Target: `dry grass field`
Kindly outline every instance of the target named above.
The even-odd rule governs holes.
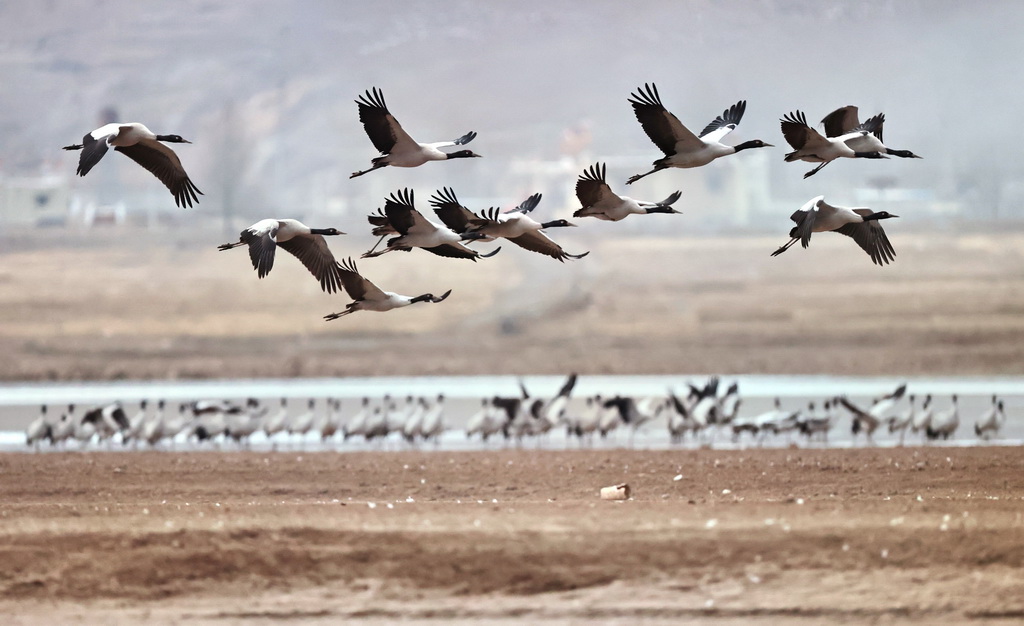
[[[0,608],[7,624],[99,623],[218,624],[287,619],[292,623],[393,622],[496,623],[875,623],[955,624],[1024,619],[1024,459],[1015,448],[956,449],[684,451],[541,451],[337,453],[85,453],[11,454],[0,457]],[[600,501],[598,488],[621,482],[632,485],[635,497],[627,502]]]
[[[57,248],[49,235],[8,236],[0,245],[0,378],[6,380],[30,380],[452,374],[666,373],[828,373],[844,375],[1015,375],[1024,370],[1024,235],[891,235],[899,257],[892,266],[877,267],[844,236],[815,234],[810,250],[795,248],[775,259],[768,254],[786,238],[623,237],[607,224],[588,225],[564,236],[567,250],[592,250],[586,259],[562,264],[506,244],[499,255],[476,263],[435,257],[418,250],[358,262],[362,271],[384,288],[410,294],[454,290],[448,301],[383,314],[361,313],[329,323],[320,318],[343,308],[348,296],[324,294],[293,258],[282,252],[271,275],[258,281],[244,251],[216,252],[221,236],[199,245],[178,230],[162,238],[141,230],[103,231],[66,240]],[[357,255],[370,244],[351,235],[330,241],[337,255]]]

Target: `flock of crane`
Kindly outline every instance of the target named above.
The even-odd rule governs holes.
[[[842,396],[825,399],[819,411],[813,401],[806,408],[784,409],[778,397],[772,410],[747,417],[739,413],[742,402],[737,382],[724,386],[714,376],[701,385],[687,383],[686,392],[644,397],[591,395],[573,403],[571,396],[578,377],[573,373],[553,398],[532,396],[520,381],[520,395],[482,397],[479,410],[463,421],[465,436],[485,442],[495,438],[520,444],[528,439],[540,440],[557,429],[587,447],[621,429],[629,429],[630,445],[637,432],[660,420],[665,423],[670,441],[678,445],[688,439],[698,445],[712,445],[718,437],[730,437],[733,443],[762,445],[769,437],[804,438],[808,444],[827,444],[830,431],[846,416],[850,416],[854,437],[863,434],[869,444],[880,426],[899,434],[900,446],[908,432],[920,432],[923,440],[950,439],[956,432],[961,422],[957,396],[952,396],[949,408],[937,411],[929,394],[919,406],[914,394],[908,397],[908,406],[901,408],[906,389],[905,384],[863,408]],[[26,430],[26,444],[37,449],[45,442],[62,448],[75,441],[79,447],[101,442],[154,447],[173,446],[175,442],[216,443],[232,442],[246,448],[257,434],[272,445],[302,445],[318,435],[322,444],[359,439],[369,443],[403,439],[409,446],[428,441],[439,445],[442,435],[452,429],[446,421],[445,397],[363,398],[355,413],[345,415],[339,398],[309,399],[299,411],[291,410],[285,397],[278,405],[249,398],[244,404],[205,400],[178,404],[177,411],[161,400],[153,404],[143,400],[131,416],[121,401],[97,406],[77,415],[73,404],[56,420],[50,418],[45,405]],[[991,407],[976,418],[973,431],[981,439],[997,436],[1006,419],[1003,400],[993,396]]]
[[[825,399],[821,412],[812,405],[805,410],[787,411],[780,408],[756,417],[739,417],[740,397],[735,383],[719,394],[717,378],[700,387],[690,385],[687,395],[637,399],[622,396],[586,398],[583,408],[570,406],[569,397],[576,379],[573,374],[560,393],[550,400],[531,398],[484,398],[479,412],[468,420],[467,434],[485,439],[498,435],[518,441],[560,428],[584,441],[608,434],[623,424],[634,430],[664,415],[672,441],[682,441],[687,434],[699,439],[727,429],[735,440],[747,432],[762,442],[767,435],[799,432],[811,439],[826,439],[841,405],[853,415],[854,434],[862,432],[870,439],[879,424],[888,423],[892,432],[909,427],[926,432],[929,438],[948,437],[958,424],[955,396],[950,412],[933,413],[929,397],[919,412],[912,397],[906,420],[888,414],[902,397],[904,388],[863,410],[844,398]],[[200,440],[223,438],[244,442],[259,431],[271,439],[285,433],[300,437],[317,430],[325,441],[337,434],[374,440],[399,432],[409,441],[437,439],[444,430],[444,399],[409,398],[403,403],[389,397],[373,404],[366,398],[357,416],[343,422],[339,401],[328,399],[326,410],[318,413],[313,399],[304,413],[290,414],[285,400],[277,412],[253,399],[241,407],[226,402],[181,404],[176,415],[160,401],[151,415],[145,402],[131,419],[119,403],[94,408],[78,418],[71,408],[54,423],[43,414],[28,428],[28,442],[107,439],[156,445],[183,435]],[[372,235],[379,239],[361,258],[420,248],[439,256],[477,261],[495,255],[500,248],[483,253],[469,246],[504,239],[524,249],[562,261],[584,258],[589,252],[569,253],[546,234],[552,229],[576,225],[564,219],[541,221],[532,217],[542,198],[538,192],[505,213],[494,207],[472,211],[461,203],[452,188],[442,187],[429,200],[439,223],[433,222],[416,208],[413,190],[402,188],[386,197],[383,208],[368,216]],[[330,321],[361,310],[383,312],[421,302],[441,303],[451,292],[407,296],[382,290],[361,274],[352,258],[336,260],[324,237],[346,234],[337,228],[310,228],[295,219],[262,219],[240,233],[239,240],[218,246],[221,251],[246,246],[259,279],[272,271],[277,246],[296,256],[329,294],[344,289],[352,299],[344,310],[324,316]],[[773,147],[759,139],[730,146],[721,142],[743,120],[747,102],[736,102],[695,135],[664,107],[656,86],[647,83],[627,99],[646,134],[666,156],[653,162],[653,169],[627,179],[628,185],[667,168],[694,168],[748,149]],[[909,151],[888,148],[882,141],[884,114],[878,114],[861,123],[855,106],[837,108],[822,120],[823,133],[809,126],[802,111],[791,112],[780,119],[782,134],[793,149],[784,160],[817,163],[805,179],[838,158],[921,158]],[[167,186],[179,207],[192,207],[202,194],[167,143],[191,143],[176,135],[156,135],[140,123],[113,123],[95,130],[65,150],[81,150],[77,173],[84,177],[111,147],[137,162]],[[481,157],[465,147],[478,136],[471,131],[449,142],[419,143],[408,134],[389,111],[382,92],[374,87],[356,100],[360,122],[380,156],[372,159],[370,168],[350,174],[352,179],[386,167],[418,167],[428,162]],[[790,240],[770,255],[777,256],[799,241],[805,249],[813,232],[833,231],[851,237],[879,266],[894,261],[895,252],[879,222],[896,217],[884,211],[829,205],[820,194],[793,213]],[[572,217],[619,221],[631,215],[678,214],[672,205],[683,195],[679,190],[657,203],[616,195],[607,181],[605,164],[596,162],[579,175],[575,190],[581,206]],[[979,433],[999,430],[1002,402],[997,410]]]
[[[397,190],[384,201],[384,208],[369,216],[373,235],[381,238],[362,258],[419,248],[440,256],[475,260],[490,257],[501,248],[483,254],[465,244],[505,239],[521,247],[562,261],[582,258],[587,252],[575,254],[567,252],[545,233],[550,229],[576,225],[564,219],[541,221],[531,217],[542,196],[535,194],[508,212],[492,208],[474,212],[460,203],[452,189],[443,186],[430,200],[440,224],[429,220],[415,207],[414,193],[408,189]],[[352,299],[343,311],[324,316],[329,321],[362,310],[383,312],[421,302],[442,302],[452,291],[437,296],[427,293],[412,297],[385,291],[361,275],[352,258],[336,260],[323,237],[346,234],[336,228],[311,228],[294,219],[263,219],[242,231],[238,242],[222,244],[220,251],[247,245],[253,266],[261,279],[272,270],[277,246],[296,256],[329,294],[344,289]],[[759,139],[732,146],[720,142],[743,120],[746,100],[732,105],[695,135],[664,107],[655,84],[646,84],[627,99],[644,131],[665,156],[653,162],[653,170],[630,177],[626,185],[667,168],[694,168],[748,149],[773,147]],[[822,119],[823,134],[807,124],[805,113],[798,110],[781,117],[782,135],[794,150],[785,155],[786,162],[803,161],[819,164],[805,178],[838,158],[920,158],[912,152],[888,148],[882,141],[884,114],[878,114],[860,123],[857,106],[844,106]],[[81,144],[65,146],[64,150],[81,150],[77,173],[84,177],[112,147],[151,172],[169,189],[179,207],[192,207],[202,194],[167,143],[191,143],[177,135],[157,135],[140,123],[110,123],[86,134]],[[390,112],[381,91],[374,87],[356,100],[361,124],[380,156],[372,159],[370,168],[352,173],[350,179],[390,166],[406,168],[442,161],[481,156],[463,147],[478,136],[472,131],[450,141],[420,144],[409,135]],[[894,261],[895,253],[879,221],[896,217],[886,212],[827,204],[821,194],[793,213],[790,240],[771,254],[777,256],[799,241],[805,249],[813,232],[833,231],[851,237],[879,266]],[[671,207],[682,195],[677,191],[661,202],[640,201],[614,193],[606,180],[604,164],[598,163],[586,168],[577,181],[576,192],[582,207],[573,215],[617,222],[631,215],[680,213]],[[384,249],[376,249],[387,238]]]

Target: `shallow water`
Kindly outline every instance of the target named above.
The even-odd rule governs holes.
[[[279,398],[289,398],[293,412],[304,410],[306,398],[341,398],[343,420],[358,411],[361,398],[420,396],[431,398],[443,393],[446,398],[445,422],[448,429],[438,446],[443,449],[481,449],[506,445],[500,442],[467,441],[461,430],[484,396],[520,396],[520,379],[532,396],[545,397],[555,394],[565,379],[557,376],[461,376],[457,377],[407,377],[175,381],[91,383],[29,383],[0,385],[0,450],[25,450],[23,431],[44,403],[50,405],[51,419],[58,417],[66,404],[74,403],[83,409],[116,400],[125,403],[128,415],[135,413],[138,401],[165,399],[169,405],[203,399],[229,399],[256,398],[276,406]],[[954,439],[945,445],[1017,444],[1024,439],[1024,378],[1004,377],[872,378],[860,377],[748,375],[722,377],[722,385],[738,382],[742,401],[740,416],[755,416],[771,409],[774,397],[781,397],[783,407],[795,409],[839,394],[866,408],[874,397],[892,392],[899,384],[908,383],[907,395],[932,394],[936,411],[947,409],[950,394],[959,394],[961,423]],[[585,397],[592,394],[645,396],[664,395],[669,388],[685,395],[686,382],[702,385],[707,376],[581,376],[574,390],[570,410],[581,408]],[[252,438],[251,447],[262,449],[401,449],[410,447],[395,434],[389,441],[368,444],[358,440],[321,443],[318,435],[292,441],[268,441],[261,434]],[[631,437],[630,429],[621,428],[606,439],[593,441],[594,447],[619,447],[662,448],[670,446],[664,418],[647,424]],[[1005,400],[1007,421],[998,439],[980,443],[972,430],[975,419],[988,408],[993,393]],[[560,429],[537,441],[527,441],[522,445],[549,448],[576,447],[580,443]],[[854,446],[846,410],[828,437],[830,447]],[[709,444],[717,448],[757,445],[748,438],[735,445],[724,431],[684,445]],[[874,435],[877,445],[895,445],[899,440],[882,426]],[[767,447],[802,443],[798,438],[780,436],[763,442]],[[211,447],[179,441],[176,449]],[[907,433],[906,444],[920,444],[921,436]],[[895,409],[899,413],[907,408],[906,399]],[[223,444],[222,449],[233,449],[233,444]]]

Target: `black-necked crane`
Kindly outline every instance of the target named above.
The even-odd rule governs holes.
[[[867,440],[873,444],[873,434],[880,424],[889,421],[892,416],[892,412],[900,401],[905,393],[907,385],[903,383],[893,393],[885,395],[873,401],[872,406],[866,411],[851,402],[844,396],[839,398],[839,402],[851,412],[853,416],[851,431],[854,437],[863,431]]]
[[[690,414],[690,407],[685,400],[677,396],[672,389],[669,389],[667,395],[669,402],[670,414],[669,414],[667,426],[670,437],[670,441],[675,444],[682,443],[687,432],[697,433],[699,427]]]
[[[385,421],[386,435],[395,432],[401,433],[406,423],[409,419],[418,409],[418,402],[414,396],[410,394],[407,395],[403,404],[397,399],[386,402],[387,408],[385,415]]]
[[[479,225],[483,218],[460,203],[454,192],[451,188],[445,187],[435,193],[430,199],[430,203],[435,213],[449,229],[457,233],[461,234],[473,231],[475,226]],[[514,212],[529,213],[538,205],[542,195],[538,193],[534,193],[514,208]],[[481,233],[477,233],[480,241],[493,241],[496,237]]]
[[[897,415],[890,417],[888,427],[890,434],[899,432],[899,445],[902,446],[905,438],[906,432],[914,421],[916,413],[916,409],[915,405],[916,401],[915,395],[912,394],[908,396],[909,406],[907,410]]]
[[[500,430],[506,439],[515,438],[519,439],[526,434],[528,423],[523,417],[525,404],[528,396],[521,383],[522,397],[502,397],[496,396],[491,399],[492,413],[491,419],[500,423]]]
[[[520,383],[523,390],[527,417],[531,418],[531,434],[542,434],[548,432],[553,428],[566,421],[566,413],[570,400],[570,396],[578,378],[576,373],[571,373],[555,397],[546,401],[540,398],[529,399],[525,387]]]
[[[157,177],[171,191],[177,206],[190,208],[202,193],[189,178],[175,152],[161,142],[176,143],[192,143],[177,135],[156,135],[141,123],[112,123],[103,126],[85,135],[81,144],[65,146],[64,150],[82,150],[76,173],[83,177],[99,162],[110,147],[124,154]]]
[[[269,411],[269,407],[261,407],[257,404],[251,402],[242,410],[233,414],[225,414],[225,434],[241,446],[249,447],[251,436],[260,430]]]
[[[395,230],[399,235],[388,240],[386,248],[376,252],[372,250],[362,255],[363,258],[375,257],[393,251],[408,251],[414,248],[421,248],[439,256],[474,260],[494,256],[500,248],[484,254],[466,247],[461,242],[482,239],[483,235],[473,232],[456,233],[446,226],[436,224],[426,219],[414,206],[414,194],[409,188],[393,193],[385,202],[384,212],[389,226]],[[374,229],[375,234],[380,227]]]
[[[444,417],[444,402],[445,398],[443,394],[439,394],[424,416],[421,428],[421,434],[424,440],[428,440],[433,439],[435,446],[439,444],[441,436],[445,430]]]
[[[676,191],[660,202],[639,201],[632,198],[615,194],[606,181],[606,164],[599,163],[585,170],[579,177],[576,184],[576,195],[583,207],[573,213],[573,217],[592,217],[607,221],[619,221],[630,215],[640,215],[660,213],[680,214],[671,205],[681,197],[681,192]]]
[[[630,426],[629,442],[628,444],[631,448],[634,444],[636,433],[647,424],[652,422],[660,417],[663,412],[669,408],[670,401],[666,397],[648,396],[642,398],[635,403],[636,409],[635,417]]]
[[[450,295],[451,289],[438,297],[428,293],[412,297],[383,291],[369,280],[360,275],[354,261],[350,258],[341,263],[342,273],[341,279],[347,293],[353,300],[343,311],[325,316],[324,320],[333,320],[358,311],[369,311],[384,312],[422,302],[440,303]]]
[[[270,273],[274,263],[276,248],[280,246],[298,259],[318,281],[325,292],[334,293],[341,287],[340,269],[323,236],[332,236],[346,234],[335,228],[310,228],[298,220],[290,219],[271,219],[259,221],[241,232],[239,242],[218,245],[218,250],[224,251],[247,244],[253,267],[261,279]]]
[[[976,420],[974,428],[976,435],[980,438],[987,440],[994,436],[998,436],[999,432],[1006,420],[1003,400],[997,398],[994,394],[992,397],[992,406],[988,409]]]
[[[577,259],[585,257],[589,251],[578,254],[568,253],[558,244],[552,240],[542,231],[548,228],[576,226],[563,218],[540,223],[529,215],[539,202],[540,197],[537,193],[537,202],[532,202],[530,198],[513,210],[503,212],[493,207],[482,212],[477,218],[472,220],[468,232],[492,238],[504,238],[525,249],[542,254],[563,262],[568,258]]]
[[[905,158],[923,158],[908,150],[891,149],[884,145],[882,136],[885,119],[884,113],[880,113],[870,118],[863,123],[859,122],[858,107],[851,105],[837,109],[825,117],[822,122],[827,137],[838,137],[855,134],[844,143],[852,149],[859,152],[875,152]],[[867,131],[866,135],[858,131]]]
[[[424,397],[420,397],[415,400],[406,416],[404,423],[401,424],[399,430],[403,438],[410,444],[414,443],[417,437],[421,437],[424,418],[428,410],[428,405]]]
[[[593,433],[597,431],[600,425],[600,420],[604,412],[602,396],[599,395],[589,396],[585,399],[585,406],[572,420],[568,427],[569,433],[577,436],[580,440],[581,445],[585,442],[591,444],[593,443]]]
[[[229,431],[228,419],[241,415],[249,409],[240,405],[225,402],[226,411],[214,410],[195,412],[196,406],[192,406],[194,416],[185,429],[187,439],[195,438],[197,442],[219,441],[222,436],[227,436]],[[250,398],[246,405],[255,409],[258,405],[258,401]]]
[[[161,399],[157,401],[157,407],[153,416],[144,422],[142,431],[140,435],[140,439],[146,442],[148,445],[153,446],[158,443],[162,436],[164,422],[165,400]]]
[[[786,410],[781,408],[781,400],[777,396],[774,400],[774,409],[753,418],[753,422],[756,426],[759,437],[759,442],[762,442],[766,435],[770,433],[775,435],[785,432],[787,433],[797,428],[801,415],[801,410]]]
[[[168,441],[169,445],[173,448],[176,438],[192,425],[195,425],[195,417],[191,418],[187,415],[188,405],[183,403],[178,405],[178,411],[176,415],[164,416],[162,420],[161,433],[160,437]],[[210,428],[214,428],[217,424],[213,424]],[[162,404],[158,407],[162,409]]]
[[[382,439],[387,437],[390,433],[390,431],[387,419],[386,405],[387,399],[384,405],[374,407],[367,417],[364,429],[362,433],[364,440],[368,442],[378,438]]]
[[[606,438],[608,434],[614,431],[621,425],[630,425],[637,417],[637,407],[633,397],[617,395],[611,398],[606,399],[601,403],[602,411],[599,418],[598,431],[602,438]]]
[[[272,439],[275,435],[286,430],[289,423],[289,411],[287,405],[287,398],[282,397],[280,401],[280,408],[263,421],[263,431],[268,439]]]
[[[926,435],[928,439],[933,440],[939,439],[948,440],[955,432],[959,426],[960,422],[958,400],[958,396],[954,394],[951,399],[951,405],[949,409],[945,411],[935,413],[932,417],[929,424],[926,428]]]
[[[789,236],[791,240],[773,252],[771,256],[779,256],[798,241],[807,249],[812,232],[837,232],[852,238],[871,258],[876,265],[887,264],[894,260],[895,252],[878,220],[899,217],[884,211],[876,212],[866,208],[854,208],[830,205],[824,201],[824,196],[817,196],[809,201],[789,217],[797,225],[790,230]]]
[[[690,397],[696,398],[689,410],[690,417],[696,422],[700,429],[704,429],[709,426],[720,422],[720,400],[717,393],[719,380],[717,376],[712,376],[701,388],[689,383]]]
[[[934,414],[934,408],[932,405],[932,398],[929,393],[925,398],[920,411],[915,412],[910,427],[913,432],[922,432],[926,437],[926,432],[929,425]]]
[[[733,382],[719,398],[719,407],[718,424],[728,424],[737,417],[742,400],[739,394],[738,382]]]
[[[870,134],[866,129],[854,130],[835,137],[826,137],[807,124],[805,113],[799,110],[786,114],[780,121],[782,133],[794,152],[787,153],[784,158],[785,162],[802,161],[820,164],[805,174],[804,178],[812,176],[830,162],[838,158],[888,158],[883,154],[875,150],[859,151],[848,145],[849,141],[865,137]]]
[[[93,408],[84,414],[81,421],[82,424],[90,424],[100,440],[109,440],[114,434],[127,432],[130,427],[130,423],[119,401]]]
[[[315,426],[315,430],[320,433],[322,443],[332,438],[340,431],[342,426],[340,413],[341,409],[341,400],[333,398],[326,398],[327,409],[323,416],[318,420]]]
[[[292,416],[287,426],[287,433],[292,436],[298,435],[300,444],[303,445],[307,434],[313,429],[316,419],[316,400],[312,398],[307,401],[307,411]]]
[[[816,439],[823,443],[827,443],[828,435],[835,421],[835,408],[837,403],[832,399],[827,399],[824,404],[822,413],[816,413],[814,409],[814,403],[811,403],[807,415],[801,417],[799,421],[799,427],[801,434],[805,435],[809,442]]]
[[[353,436],[365,434],[367,423],[371,410],[369,405],[371,400],[367,397],[363,397],[361,407],[357,413],[349,419],[342,429],[343,439],[346,440]]]
[[[123,435],[123,441],[130,441],[134,447],[141,436],[147,419],[147,413],[148,401],[144,399],[140,401],[138,411],[129,420],[129,428]]]
[[[485,397],[481,399],[481,405],[480,410],[470,416],[466,422],[465,433],[467,440],[474,435],[480,435],[484,442],[489,434],[485,434],[485,428],[491,413],[490,398]]]
[[[74,434],[77,421],[75,414],[75,405],[69,403],[67,412],[63,413],[58,421],[54,423],[51,435],[51,440],[53,444],[66,442],[72,438]]]
[[[740,101],[728,108],[701,131],[700,135],[696,135],[684,126],[675,115],[668,111],[662,103],[657,88],[654,84],[646,84],[631,95],[629,101],[639,122],[650,139],[663,151],[666,156],[653,162],[654,167],[651,171],[630,177],[626,184],[631,184],[644,177],[661,170],[672,167],[681,168],[691,168],[703,166],[718,158],[736,153],[746,149],[772,146],[760,140],[747,141],[734,146],[722,144],[721,140],[739,125],[745,111],[746,101]]]
[[[50,423],[47,416],[47,405],[41,405],[40,415],[32,421],[26,429],[26,444],[34,447],[37,451],[42,440],[47,440],[53,443],[53,424]]]
[[[382,92],[375,87],[357,100],[360,119],[368,136],[382,156],[371,159],[372,167],[366,170],[354,172],[349,178],[353,178],[390,165],[397,167],[417,167],[428,162],[482,156],[466,149],[446,153],[441,149],[466,145],[476,137],[476,133],[472,131],[452,141],[431,143],[418,143],[407,133],[387,108]]]
[[[506,428],[509,421],[508,415],[502,407],[494,404],[492,398],[482,398],[481,403],[481,410],[471,416],[467,422],[466,431],[467,439],[475,434],[480,436],[482,441],[486,442],[490,437],[502,432]]]

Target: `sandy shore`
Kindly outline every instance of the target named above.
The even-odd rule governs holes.
[[[777,621],[958,623],[989,618],[1024,619],[1024,457],[1011,448],[943,449],[904,448],[883,450],[633,451],[542,451],[346,453],[98,453],[8,454],[0,457],[0,610],[14,623],[53,623],[77,620],[98,623],[239,623],[261,618],[287,618],[310,622],[358,618],[374,624],[410,620],[538,622],[547,621],[773,623]],[[635,498],[623,503],[599,501],[598,488],[621,482],[632,485]]]

